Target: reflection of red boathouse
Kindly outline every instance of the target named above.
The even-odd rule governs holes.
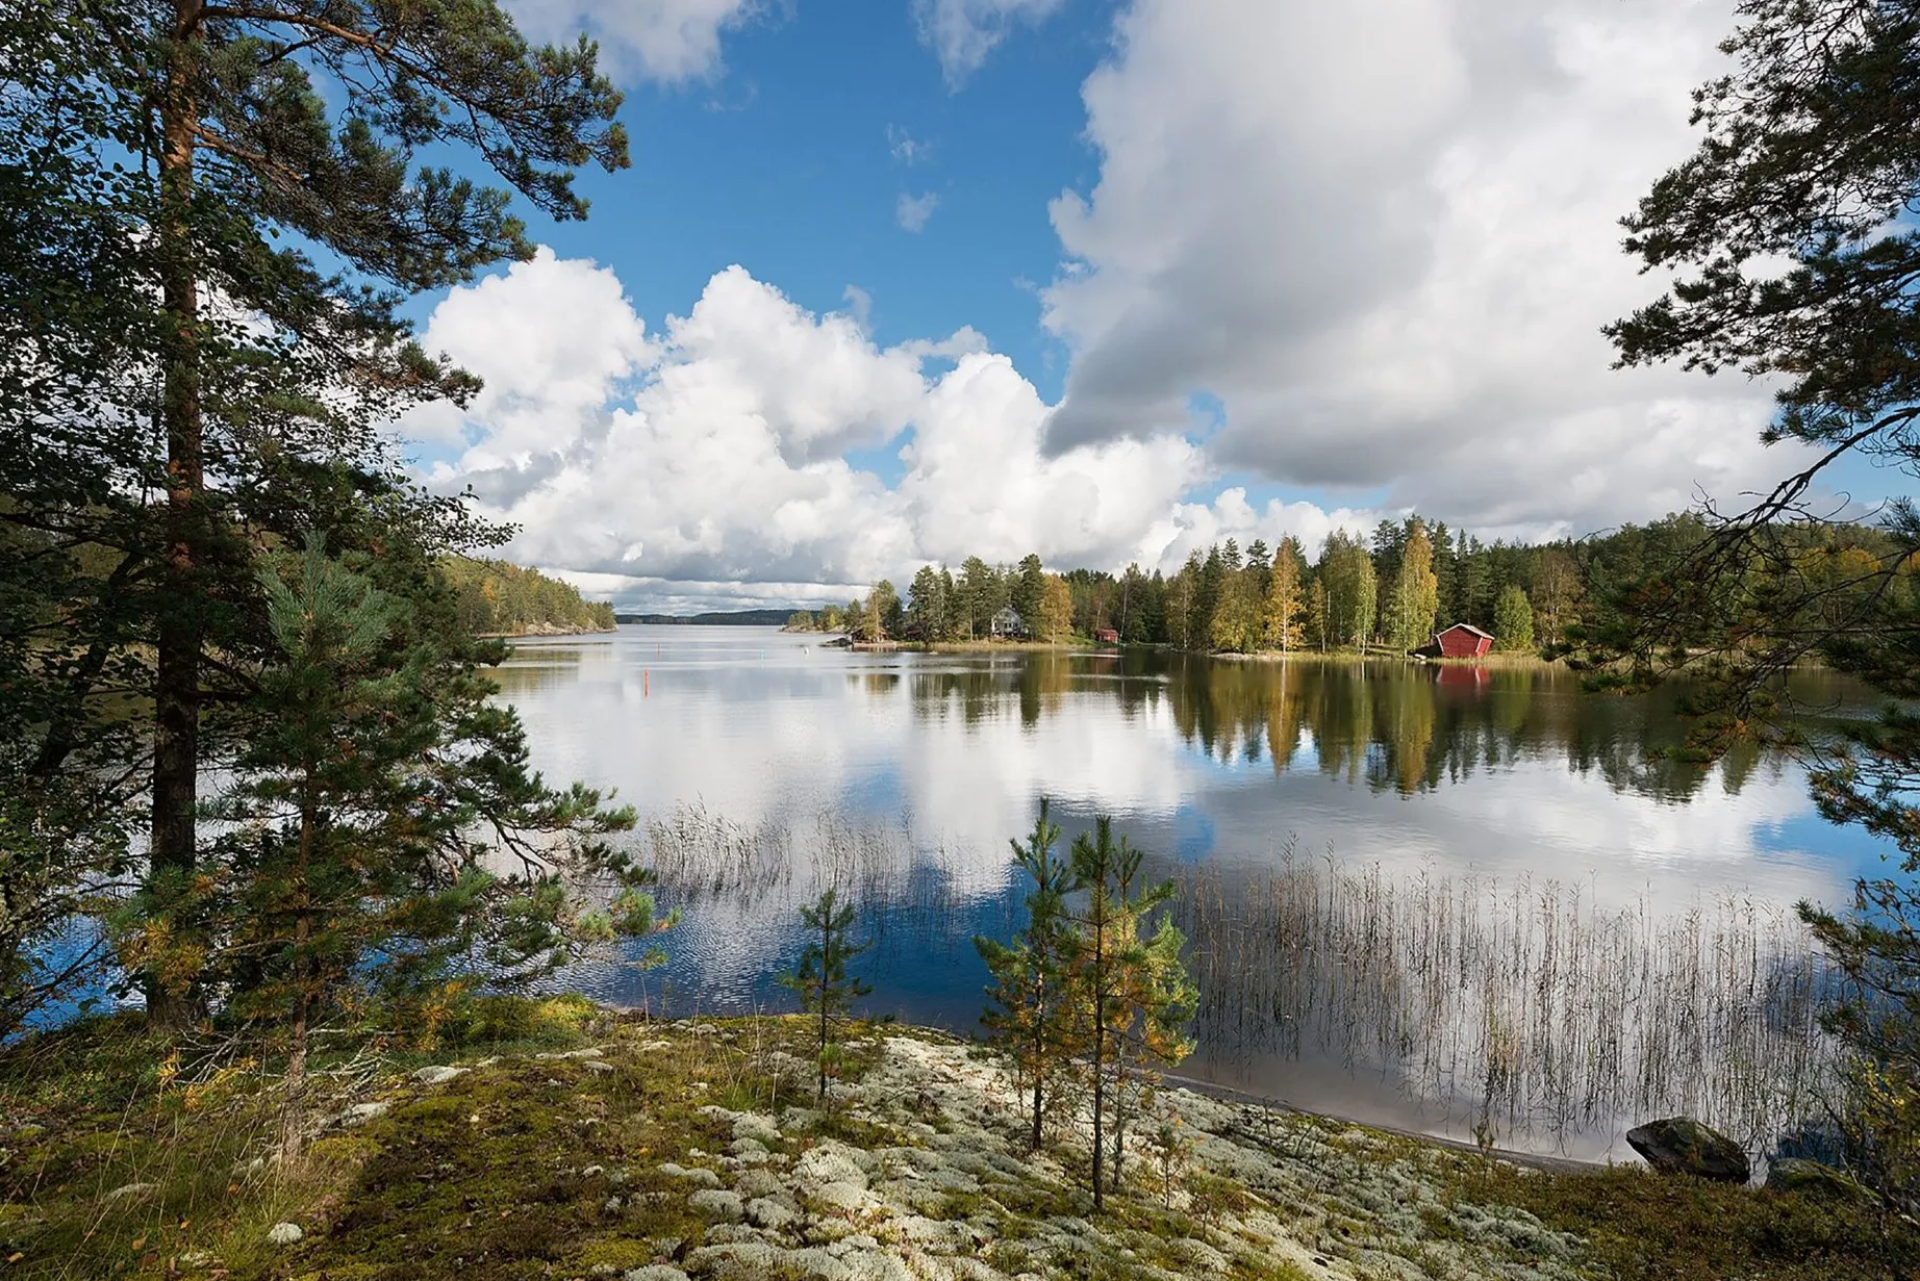
[[[1478,695],[1490,689],[1490,671],[1485,666],[1474,664],[1470,665],[1448,665],[1439,667],[1436,674],[1436,684],[1439,689],[1450,694]]]

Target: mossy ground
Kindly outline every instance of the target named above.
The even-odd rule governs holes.
[[[1132,1163],[1132,1186],[1095,1217],[1067,1126],[1057,1155],[1027,1156],[1011,1094],[995,1066],[948,1037],[889,1027],[856,1028],[830,1108],[815,1106],[803,1023],[779,1018],[664,1023],[621,1019],[579,1001],[485,1003],[466,1013],[433,1054],[358,1041],[323,1058],[315,1115],[329,1120],[296,1169],[269,1162],[281,1116],[271,1070],[231,1046],[164,1044],[129,1021],[101,1020],[30,1040],[0,1059],[0,1272],[31,1278],[185,1277],[219,1281],[383,1281],[638,1277],[1061,1278],[1113,1281],[1195,1276],[1287,1281],[1330,1278],[1889,1277],[1909,1246],[1861,1207],[1615,1171],[1576,1176],[1526,1172],[1355,1127],[1169,1092],[1190,1142],[1170,1182],[1144,1151]],[[412,1075],[427,1062],[467,1069],[432,1085]],[[268,1230],[282,1221],[302,1227],[298,1244],[271,1245]],[[339,1124],[353,1106],[385,1105],[362,1124]]]
[[[1617,1281],[1717,1281],[1720,1277],[1754,1281],[1838,1281],[1843,1278],[1907,1278],[1920,1276],[1920,1237],[1907,1225],[1856,1199],[1752,1189],[1690,1178],[1662,1177],[1639,1165],[1548,1177],[1498,1164],[1457,1179],[1456,1196],[1479,1202],[1499,1202],[1527,1210],[1548,1225],[1580,1236],[1592,1269]]]

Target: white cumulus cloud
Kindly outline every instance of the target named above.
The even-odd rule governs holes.
[[[634,74],[671,86],[708,78],[721,66],[721,32],[740,26],[761,12],[761,0],[619,0],[611,5],[590,0],[506,0],[506,6],[530,40],[571,43],[583,30],[601,41],[607,64],[616,75]]]
[[[486,389],[459,421],[403,425],[414,437],[465,445],[431,472],[436,485],[473,488],[485,512],[521,526],[510,555],[567,574],[593,592],[636,603],[824,599],[889,575],[901,581],[920,564],[977,554],[1004,561],[1038,550],[1051,564],[1110,564],[1157,553],[1163,518],[1207,472],[1197,447],[1177,432],[1095,444],[1046,457],[1041,448],[1049,408],[1032,385],[973,331],[879,347],[854,313],[812,314],[738,266],[716,273],[686,316],[672,316],[652,338],[608,269],[543,253],[501,275],[452,292],[433,313],[423,339],[486,379]],[[904,471],[893,487],[847,461],[848,452],[894,448]]]
[[[1569,0],[1515,6],[1507,0],[1137,0],[1117,19],[1114,54],[1084,84],[1089,136],[1102,160],[1091,192],[1063,192],[1050,211],[1068,262],[1044,294],[1045,322],[1073,351],[1065,399],[1049,430],[1054,448],[1165,430],[1198,392],[1219,398],[1226,425],[1208,444],[1216,463],[1298,485],[1359,492],[1482,528],[1587,530],[1688,505],[1699,488],[1726,497],[1782,472],[1793,460],[1763,455],[1755,437],[1770,408],[1766,389],[1730,377],[1710,382],[1670,370],[1616,371],[1600,326],[1652,297],[1658,286],[1621,253],[1618,222],[1657,176],[1692,150],[1688,90],[1723,67],[1714,45],[1733,23],[1726,0],[1622,0],[1601,7]]]

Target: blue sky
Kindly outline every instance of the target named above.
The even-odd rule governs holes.
[[[710,84],[629,86],[623,119],[632,137],[634,169],[615,175],[593,174],[581,186],[595,204],[589,222],[540,228],[557,252],[613,265],[644,315],[685,307],[717,268],[737,262],[777,282],[787,296],[815,312],[844,308],[849,285],[870,293],[873,337],[882,345],[971,326],[1016,360],[1050,399],[1057,398],[1067,352],[1040,329],[1034,289],[1052,276],[1059,250],[1045,207],[1063,186],[1089,188],[1098,175],[1097,157],[1084,140],[1079,87],[1107,49],[1111,5],[1079,0],[1015,35],[956,92],[948,90],[935,55],[920,43],[907,4],[811,4],[749,22],[726,40],[724,64]],[[897,224],[897,201],[932,194],[938,203],[917,235]]]
[[[1172,565],[1214,538],[1305,538],[1415,509],[1492,538],[1579,534],[1764,487],[1798,460],[1755,443],[1769,410],[1766,387],[1663,370],[1614,372],[1599,329],[1657,287],[1619,253],[1617,218],[1696,141],[1686,123],[1689,88],[1718,71],[1731,5],[1685,1],[1358,0],[1334,7],[1293,0],[662,0],[509,0],[536,39],[590,30],[624,91],[634,168],[581,178],[594,212],[582,225],[532,221],[540,257],[416,305],[426,339],[487,379],[488,389],[465,416],[444,407],[401,424],[423,469],[521,526],[510,553],[632,607],[812,603],[931,562],[1040,553],[1052,566]],[[1857,498],[1894,490],[1886,474],[1855,464],[1837,478]]]

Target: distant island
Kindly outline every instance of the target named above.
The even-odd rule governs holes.
[[[574,586],[505,561],[463,557],[448,557],[441,563],[445,578],[456,594],[460,620],[474,635],[527,636],[579,634],[612,631],[616,621],[610,603],[585,601]]]
[[[755,609],[726,612],[707,612],[688,616],[654,613],[621,613],[614,615],[615,621],[624,624],[730,626],[782,626],[788,621],[791,611],[774,609]]]

